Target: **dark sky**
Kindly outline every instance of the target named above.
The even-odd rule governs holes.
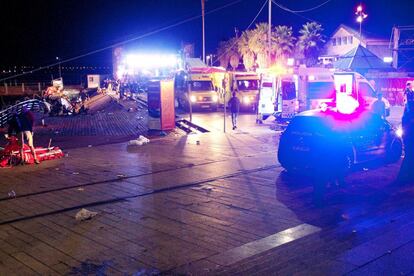
[[[42,65],[54,62],[56,56],[66,59],[122,41],[178,22],[201,13],[200,0],[61,0],[37,0],[31,1],[16,0],[12,1],[1,1],[0,6],[2,13],[0,17],[1,50],[0,66],[8,64],[29,65]],[[241,2],[206,16],[207,53],[214,52],[220,40],[234,35],[234,26],[243,31],[256,15],[265,0],[242,0]],[[364,0],[363,4],[369,16],[363,24],[363,30],[378,37],[390,38],[392,25],[414,25],[414,6],[412,0]],[[137,41],[134,45],[143,49],[169,49],[173,52],[179,49],[181,41],[194,42],[196,46],[196,55],[201,55],[201,19],[192,21]],[[339,24],[343,23],[358,30],[358,26],[355,22],[354,9],[360,1],[352,0],[331,0],[329,3],[311,12],[301,14],[306,17],[317,21],[323,25],[326,35],[330,35]],[[296,33],[306,19],[280,9],[273,4],[272,21],[273,25],[284,24],[293,26]],[[277,0],[277,2],[293,10],[310,8],[326,1],[324,0]],[[98,65],[111,63],[110,50],[79,61]],[[206,12],[231,2],[233,0],[206,0]],[[267,21],[267,5],[256,21]]]

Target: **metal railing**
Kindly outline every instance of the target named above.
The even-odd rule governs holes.
[[[30,110],[35,111],[41,111],[44,107],[44,102],[36,99],[32,99],[30,100],[24,101],[17,104],[9,107],[1,111],[0,112],[0,127],[4,127],[12,117],[14,113],[20,114],[21,113],[23,108],[25,107]]]

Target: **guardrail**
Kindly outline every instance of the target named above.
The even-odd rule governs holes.
[[[23,108],[24,107],[25,107],[30,110],[35,111],[40,111],[44,107],[44,103],[42,101],[35,99],[31,99],[33,100],[28,100],[9,107],[1,111],[0,112],[0,127],[4,127],[12,117],[14,112],[21,113]]]

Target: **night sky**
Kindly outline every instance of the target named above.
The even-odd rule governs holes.
[[[15,0],[13,1],[1,1],[0,31],[2,35],[0,65],[43,65],[55,62],[56,56],[66,59],[116,43],[173,24],[201,13],[200,0],[127,0],[88,0],[41,0],[31,1]],[[234,36],[234,27],[244,31],[255,16],[264,2],[260,0],[242,0],[232,6],[213,13],[206,16],[206,25],[207,53],[214,53],[219,41]],[[414,7],[412,0],[366,0],[362,2],[369,16],[363,24],[363,32],[378,37],[390,38],[392,25],[414,25]],[[164,49],[164,51],[177,52],[182,41],[195,43],[196,55],[201,55],[201,19],[197,19],[169,30],[136,41],[133,46],[142,49]],[[328,37],[341,22],[358,30],[354,13],[355,7],[361,2],[353,0],[332,0],[318,10],[300,14],[322,24]],[[284,11],[273,5],[272,20],[273,25],[284,24],[293,26],[296,33],[307,20],[294,14]],[[277,0],[277,2],[293,10],[310,8],[326,1],[324,0]],[[91,64],[102,65],[111,63],[110,50],[78,61]],[[206,0],[206,12],[232,2],[232,0]],[[258,18],[256,22],[267,21],[267,5]]]

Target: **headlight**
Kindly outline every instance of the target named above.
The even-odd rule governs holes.
[[[218,100],[218,96],[217,95],[213,95],[212,98],[213,102],[217,102]]]
[[[193,102],[193,103],[197,101],[196,96],[192,95],[190,98],[191,102]]]
[[[398,127],[395,132],[398,137],[402,137],[403,135],[403,131],[402,127]]]
[[[244,96],[243,98],[243,102],[246,104],[250,103],[250,98],[248,96]]]

